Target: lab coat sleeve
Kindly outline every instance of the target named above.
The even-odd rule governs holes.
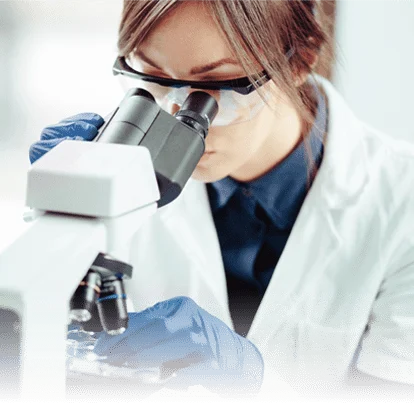
[[[263,383],[261,389],[257,397],[259,399],[295,399],[300,398],[299,393],[294,390],[287,382],[283,380],[281,376],[272,368],[268,362],[264,358],[265,364]]]
[[[389,381],[414,385],[414,259],[411,253],[411,262],[406,262],[384,279],[379,292],[373,305],[369,322],[361,343],[360,353],[357,360],[356,367],[359,371]]]
[[[296,399],[301,397],[282,377],[277,371],[278,359],[276,351],[272,351],[273,345],[267,341],[264,334],[263,337],[248,338],[255,345],[262,355],[264,365],[263,382],[259,393],[257,396],[258,399]]]

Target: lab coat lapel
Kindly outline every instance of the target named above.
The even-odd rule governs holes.
[[[367,183],[369,170],[362,138],[363,130],[362,126],[330,83],[318,76],[328,99],[329,121],[323,161],[318,173],[300,211],[284,250],[280,258],[252,325],[248,337],[260,347],[264,348],[269,337],[277,335],[278,329],[282,329],[286,320],[294,315],[298,305],[307,293],[311,292],[317,281],[325,277],[330,266],[336,266],[335,260],[344,244],[339,231],[344,214],[358,197]]]
[[[336,229],[335,219],[327,208],[320,205],[320,197],[317,190],[313,189],[306,198],[289,238],[276,267],[270,282],[255,317],[251,328],[248,337],[260,347],[284,325],[285,320],[294,314],[297,305],[315,282],[315,278],[322,278],[326,270],[331,264],[341,246],[341,240]]]

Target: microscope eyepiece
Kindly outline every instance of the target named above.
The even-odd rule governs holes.
[[[155,102],[155,99],[151,93],[144,89],[140,88],[130,88],[124,97],[124,99],[135,96],[143,96],[149,99],[154,102]]]
[[[216,100],[206,92],[200,91],[196,91],[191,93],[184,102],[180,110],[174,114],[177,119],[189,125],[198,131],[202,130],[204,139],[207,136],[209,127],[216,116],[218,112],[218,105]]]

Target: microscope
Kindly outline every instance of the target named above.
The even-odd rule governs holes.
[[[196,91],[190,93],[179,111],[172,115],[161,109],[148,91],[138,88],[130,89],[92,142],[65,140],[33,164],[28,173],[27,181],[26,204],[37,212],[37,216],[28,229],[0,254],[0,271],[2,275],[0,286],[0,394],[26,399],[64,398],[66,391],[66,339],[68,323],[76,323],[86,331],[95,332],[104,331],[112,335],[121,334],[129,327],[124,280],[132,277],[132,266],[128,264],[130,240],[147,218],[179,196],[205,150],[205,140],[210,126],[218,111],[217,101],[206,92]]]

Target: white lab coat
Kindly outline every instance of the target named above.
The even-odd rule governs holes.
[[[247,338],[257,346],[264,358],[266,376],[281,376],[293,385],[312,385],[318,381],[330,386],[343,385],[351,367],[384,379],[414,384],[414,149],[412,145],[389,138],[370,128],[356,118],[330,83],[319,77],[328,99],[329,118],[328,131],[323,162],[305,201],[255,317]],[[227,301],[225,277],[218,240],[204,184],[191,179],[182,194],[176,201],[157,212],[134,237],[131,249],[131,262],[134,267],[134,276],[127,286],[127,291],[137,311],[174,296],[183,295],[191,297],[202,307],[232,327]]]

